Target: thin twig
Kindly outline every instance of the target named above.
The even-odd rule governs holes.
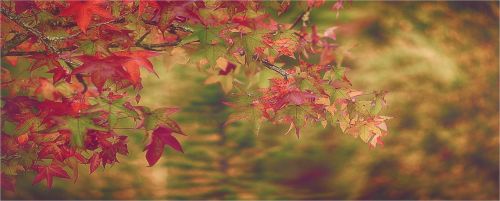
[[[169,27],[169,29],[178,30],[189,33],[193,33],[194,32],[191,28],[175,24],[171,24]],[[145,24],[157,26],[158,22],[157,21],[142,19],[142,20]]]
[[[169,47],[173,46],[177,46],[180,42],[180,40],[178,40],[171,42],[167,42],[155,44],[148,44],[140,43],[136,43],[136,47],[138,47],[150,50],[157,51],[159,50],[155,49],[156,48]]]
[[[167,42],[156,44],[150,44],[142,43],[147,36],[148,35],[149,35],[151,31],[148,31],[140,37],[135,43],[135,46],[138,47],[149,50],[156,51],[163,51],[154,48],[158,48],[170,46],[175,46],[179,44],[180,42],[180,40],[179,40],[172,42]]]
[[[151,33],[151,30],[149,30],[144,34],[142,35],[144,36],[142,36],[137,40],[135,44],[137,45],[138,44],[142,43],[142,42],[147,36],[148,35]]]
[[[302,19],[303,23],[304,21],[303,17],[305,16],[309,16],[308,15],[310,11],[310,8],[307,9],[307,10],[302,13],[295,19],[294,23],[290,26],[289,30],[293,29]]]
[[[256,56],[254,56],[254,59],[257,61],[261,62],[265,67],[278,73],[281,75],[287,80],[290,74],[288,73],[283,69],[275,65],[270,63],[267,59],[261,59]]]

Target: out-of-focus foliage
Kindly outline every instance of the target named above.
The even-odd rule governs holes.
[[[174,51],[173,56],[154,60],[156,65],[163,63],[168,67],[157,70],[165,76],[161,80],[145,78],[142,96],[145,105],[156,106],[172,104],[184,108],[179,114],[179,123],[186,125],[184,131],[190,137],[181,137],[185,153],[182,157],[169,154],[158,162],[161,166],[147,167],[143,155],[131,156],[134,160],[124,161],[119,166],[109,168],[104,174],[100,168],[94,175],[82,175],[75,185],[65,185],[55,180],[53,189],[48,190],[40,186],[31,186],[30,182],[34,175],[26,175],[15,193],[2,191],[2,198],[40,199],[44,198],[61,199],[95,198],[102,199],[499,199],[499,73],[498,2],[352,2],[339,15],[326,9],[311,13],[311,21],[319,25],[321,32],[333,23],[338,25],[337,38],[340,44],[353,46],[345,62],[355,76],[352,84],[363,90],[384,89],[388,91],[387,100],[390,105],[388,115],[396,117],[388,122],[390,132],[383,149],[371,150],[364,144],[341,133],[340,129],[309,128],[303,131],[300,140],[282,135],[289,128],[263,127],[258,136],[254,135],[252,123],[242,122],[223,128],[230,110],[221,103],[227,99],[219,85],[199,86],[205,80],[197,72],[186,71],[184,66],[170,66],[171,61],[184,61],[186,56]],[[138,147],[130,147],[132,153],[141,153]],[[261,74],[263,84],[268,76]],[[186,92],[192,93],[189,97],[183,96]]]
[[[392,118],[378,114],[386,104],[383,92],[366,93],[354,89],[346,74],[346,68],[342,64],[344,52],[338,52],[341,47],[336,42],[334,27],[320,33],[314,23],[309,23],[309,17],[314,8],[326,6],[337,13],[344,5],[342,0],[326,5],[324,1],[286,1],[38,1],[2,1],[1,6],[2,22],[0,39],[2,62],[1,106],[2,150],[1,188],[15,191],[16,176],[37,172],[32,185],[45,181],[50,189],[54,178],[78,180],[80,164],[88,164],[91,174],[102,164],[103,168],[118,163],[117,155],[128,155],[129,134],[136,132],[142,133],[145,156],[150,167],[156,165],[167,147],[180,152],[184,151],[176,135],[186,135],[171,115],[179,111],[176,107],[151,108],[140,104],[142,84],[141,68],[159,77],[149,59],[177,49],[188,52],[189,61],[183,70],[200,70],[208,76],[204,84],[220,84],[225,93],[232,93],[234,101],[223,103],[234,110],[218,127],[232,126],[236,121],[247,120],[253,122],[256,134],[263,123],[289,125],[298,138],[302,130],[310,124],[339,126],[344,133],[360,139],[372,147],[383,144],[382,138],[388,134],[386,120]],[[275,71],[277,75],[268,80],[268,87],[257,87],[263,83],[253,78],[263,70]],[[182,93],[185,98],[191,94]]]

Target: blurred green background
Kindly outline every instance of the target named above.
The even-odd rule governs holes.
[[[120,164],[88,175],[88,166],[82,166],[79,180],[75,183],[56,180],[53,189],[46,189],[45,185],[31,185],[33,173],[18,178],[16,193],[2,191],[2,198],[7,199],[499,199],[499,2],[352,2],[347,4],[338,16],[327,7],[313,11],[311,21],[318,25],[320,31],[332,26],[338,26],[337,37],[340,45],[354,45],[346,62],[355,88],[366,91],[383,89],[389,91],[387,98],[389,105],[384,115],[395,117],[388,121],[389,131],[384,148],[370,149],[360,140],[341,134],[338,128],[315,127],[304,130],[299,140],[293,135],[284,136],[282,127],[265,126],[258,136],[253,134],[251,125],[241,122],[223,128],[224,120],[231,111],[220,102],[227,99],[219,85],[202,85],[207,76],[181,64],[188,56],[177,53],[154,59],[160,79],[150,75],[144,81],[142,104],[153,107],[178,106],[183,110],[175,116],[189,137],[180,137],[186,154],[167,150],[157,166],[148,167],[141,148],[140,133],[129,133],[132,141],[136,135],[137,143],[131,143],[129,157],[119,157]],[[261,75],[263,82],[270,75]]]

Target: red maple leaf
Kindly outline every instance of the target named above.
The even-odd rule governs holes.
[[[228,62],[225,68],[226,69],[222,69],[219,71],[219,75],[227,75],[231,72],[235,70],[237,66],[234,64],[230,62]]]
[[[23,13],[24,11],[28,10],[32,10],[37,9],[37,6],[34,1],[28,0],[26,1],[16,1],[15,4],[15,10],[17,14]]]
[[[164,127],[158,127],[157,129],[153,131],[151,143],[145,147],[145,150],[147,150],[146,154],[146,158],[150,166],[152,166],[157,163],[157,162],[160,158],[164,150],[165,145],[169,145],[172,148],[180,152],[184,152],[183,151],[182,147],[177,139],[173,136],[172,135],[172,130],[168,128]]]
[[[116,162],[120,162],[117,159],[117,153],[121,154],[122,155],[127,155],[128,151],[126,143],[127,136],[114,136],[112,140],[116,142],[113,143],[109,142],[109,145],[105,145],[101,146],[102,150],[100,153],[100,156],[102,160],[102,164],[104,168],[107,164],[112,164]]]
[[[102,161],[99,153],[94,153],[92,157],[91,157],[89,161],[90,165],[90,174],[94,172],[98,167],[101,162]]]
[[[168,128],[164,127],[158,127],[153,133],[153,135],[155,135],[160,138],[162,142],[176,150],[180,152],[183,152],[183,150],[179,142],[176,138],[172,136],[172,130]]]
[[[159,7],[158,3],[155,1],[143,0],[139,0],[138,12],[138,16],[142,16],[143,13],[146,9],[151,8],[158,9]]]
[[[225,8],[232,9],[232,10],[235,14],[238,13],[242,12],[247,10],[247,8],[250,3],[251,2],[243,1],[222,1],[217,3],[219,3],[219,4],[216,8],[216,10],[221,8]]]
[[[147,58],[157,55],[157,53],[146,51],[125,51],[121,52],[115,52],[113,55],[102,58],[98,56],[80,56],[77,58],[83,62],[83,64],[77,68],[73,70],[72,74],[75,75],[79,73],[89,73],[92,81],[99,91],[101,91],[106,81],[111,80],[116,83],[124,81],[130,81],[129,84],[123,83],[120,85],[124,87],[131,85],[132,84],[137,87],[141,87],[140,78],[140,72],[139,67],[145,67],[147,70],[156,74],[151,63]]]
[[[265,113],[266,110],[270,109],[275,112],[279,110],[288,105],[298,105],[309,104],[315,101],[316,96],[312,92],[308,91],[303,91],[298,88],[295,84],[294,79],[290,79],[286,80],[282,79],[271,79],[271,86],[267,89],[265,89],[263,95],[259,101]],[[266,114],[263,115],[267,116]]]
[[[99,38],[105,41],[107,41],[109,46],[112,44],[118,44],[121,48],[126,49],[128,49],[133,46],[135,42],[133,38],[132,38],[130,34],[133,33],[133,30],[125,29],[116,25],[108,24],[104,25],[99,27]]]
[[[3,98],[5,101],[5,105],[2,107],[2,111],[9,119],[14,120],[19,122],[23,122],[29,119],[34,117],[36,115],[36,111],[34,111],[38,108],[39,104],[40,103],[36,100],[26,96],[16,96],[12,98]]]
[[[122,136],[112,133],[92,130],[87,133],[85,141],[85,148],[89,150],[96,150],[97,148],[101,148],[101,152],[95,152],[89,160],[90,166],[90,173],[94,172],[101,163],[104,167],[108,164],[112,164],[118,162],[117,157],[117,153],[123,155],[128,155],[128,150],[126,142],[128,136]]]
[[[81,111],[83,111],[89,108],[89,104],[86,103],[84,99],[78,98],[69,99],[67,98],[62,98],[62,101],[54,101],[46,100],[40,103],[39,102],[38,108],[40,112],[40,114],[47,118],[50,118],[56,116],[71,116],[75,117],[81,115]]]
[[[150,57],[157,56],[158,54],[159,53],[148,51],[133,51],[135,52],[127,51],[122,51],[120,52],[115,52],[114,54],[118,56],[125,56],[130,58],[131,59],[125,62],[124,62],[123,66],[130,76],[130,80],[135,84],[137,84],[140,80],[140,72],[139,67],[143,67],[149,71],[149,72],[154,73],[158,78],[158,74],[154,71],[153,64],[147,59]]]
[[[52,165],[46,166],[42,166],[38,165],[34,167],[38,174],[35,177],[33,181],[33,185],[38,183],[44,179],[46,179],[48,188],[52,188],[52,181],[54,176],[56,177],[69,179],[70,177],[64,169],[60,166],[54,163],[50,164]]]
[[[67,159],[71,157],[75,158],[82,163],[87,163],[87,159],[80,154],[74,147],[69,146],[69,142],[71,133],[64,130],[60,130],[59,132],[47,134],[39,135],[36,138],[36,142],[40,143],[40,150],[38,153],[38,157],[42,159],[54,159],[63,162]]]
[[[122,65],[129,57],[117,56],[111,56],[103,58],[92,56],[80,56],[79,58],[83,63],[81,66],[73,70],[71,74],[75,75],[79,73],[86,73],[90,74],[92,82],[97,88],[101,92],[107,80],[113,80],[117,82],[119,81],[128,79],[129,75],[123,68]]]
[[[38,55],[33,55],[28,58],[33,60],[33,62],[30,69],[32,71],[44,66],[48,66],[49,68],[54,67],[60,67],[58,60],[61,58],[60,56],[55,54],[51,54],[45,55],[40,54]]]
[[[94,0],[92,1],[70,1],[68,7],[61,12],[60,16],[70,16],[74,19],[81,30],[85,33],[91,21],[93,14],[95,14],[104,18],[110,19],[114,17],[107,11],[100,6],[105,2],[102,0]]]
[[[198,23],[204,25],[206,25],[205,21],[202,18],[198,10],[205,7],[204,3],[200,1],[156,1],[154,4],[152,0],[149,6],[156,7],[159,9],[155,9],[155,14],[151,20],[159,22],[161,16],[166,15],[166,20],[167,19],[166,23],[160,23],[158,28],[163,32],[175,21],[178,22],[183,23],[187,21],[190,21],[194,23]],[[142,13],[144,9],[145,4],[143,2],[143,5],[139,5],[140,12]]]
[[[47,156],[52,155],[53,158],[57,160],[62,161],[66,159],[66,155],[60,147],[54,142],[49,142],[51,143],[46,143],[46,146],[43,147],[38,154],[38,157],[41,158],[47,158]]]
[[[149,164],[149,166],[152,166],[157,163],[157,162],[161,157],[162,154],[164,150],[165,144],[161,142],[162,141],[157,138],[153,137],[151,143],[144,148],[147,150],[146,154],[146,158]]]
[[[54,74],[53,77],[53,82],[54,84],[61,80],[62,79],[66,77],[67,77],[68,74],[66,70],[63,68],[59,66],[55,68],[52,68],[54,69],[48,71],[48,73],[52,73]]]

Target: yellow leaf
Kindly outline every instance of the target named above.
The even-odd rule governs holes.
[[[366,143],[368,143],[372,135],[372,134],[368,128],[367,125],[362,125],[361,127],[360,125],[359,134],[360,138]]]
[[[372,147],[376,147],[376,146],[378,143],[378,137],[379,139],[381,135],[377,134],[375,134],[372,138],[370,142],[369,143]]]
[[[335,105],[329,105],[331,106],[327,106],[326,109],[326,110],[332,114],[333,115],[335,115],[336,108]]]
[[[318,98],[315,102],[316,104],[329,105],[330,105],[330,101],[328,97],[322,97]]]
[[[354,97],[362,95],[364,93],[362,91],[352,90],[348,93],[349,97],[354,98]]]
[[[324,129],[325,127],[326,129],[327,122],[328,121],[325,120],[321,121],[321,123]]]
[[[228,65],[228,60],[223,57],[219,57],[216,61],[216,67],[220,68],[222,70],[226,70],[226,68]]]
[[[228,75],[229,76],[225,76],[221,78],[220,79],[220,83],[224,92],[227,94],[232,89],[233,85],[233,77]],[[220,75],[219,77],[221,77]]]
[[[212,84],[216,83],[220,81],[220,76],[214,75],[213,75],[209,77],[205,80],[204,84],[209,85],[207,84]]]
[[[339,123],[341,129],[345,134],[347,127],[348,129],[349,124],[348,119],[344,117],[341,117]]]

